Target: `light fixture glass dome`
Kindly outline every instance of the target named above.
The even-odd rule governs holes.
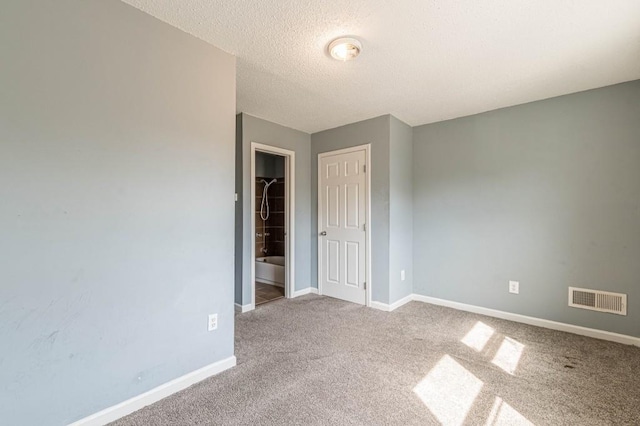
[[[362,46],[359,40],[352,38],[338,38],[330,43],[328,49],[330,54],[333,58],[338,60],[345,61],[350,60],[356,58],[360,54],[362,50]]]

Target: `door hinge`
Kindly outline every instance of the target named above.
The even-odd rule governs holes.
[[[363,167],[363,172],[366,173],[366,163]]]
[[[366,290],[367,288],[367,283],[365,282],[363,282],[363,289]]]
[[[366,227],[366,223],[364,223],[363,226],[363,231],[365,231],[366,233],[367,228]]]

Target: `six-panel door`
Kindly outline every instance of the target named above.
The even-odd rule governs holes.
[[[319,209],[320,237],[319,269],[323,294],[359,304],[365,304],[366,297],[365,288],[366,275],[365,270],[366,243],[365,220],[366,216],[365,183],[365,150],[322,157],[320,161]]]

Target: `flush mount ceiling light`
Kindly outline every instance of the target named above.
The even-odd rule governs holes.
[[[344,61],[351,60],[355,58],[360,54],[362,50],[362,46],[359,40],[352,38],[338,38],[330,43],[328,49],[330,54],[334,59]]]

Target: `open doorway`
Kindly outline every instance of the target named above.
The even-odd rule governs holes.
[[[285,297],[293,297],[293,251],[291,242],[293,241],[293,198],[295,157],[294,152],[253,142],[251,152],[252,166],[251,164],[252,236],[252,306],[258,306]]]

